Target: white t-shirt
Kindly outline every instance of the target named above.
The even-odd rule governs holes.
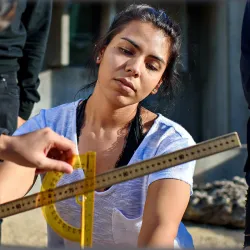
[[[195,160],[184,164],[122,183],[114,185],[106,191],[102,192],[95,192],[95,204],[93,242],[93,246],[122,246],[126,245],[135,247],[136,245],[142,222],[142,217],[147,189],[150,183],[156,180],[168,178],[182,180],[190,185],[190,195],[192,195],[193,177],[195,165]],[[159,114],[153,125],[136,151],[130,160],[129,164],[134,163],[196,144],[190,135],[183,127]],[[20,135],[46,127],[49,127],[56,132],[71,140],[77,144],[76,123],[76,111],[79,100],[75,102],[68,103],[46,110],[41,110],[40,113],[29,120],[13,134]],[[76,202],[75,197],[56,203],[56,208],[61,217],[67,222],[72,225],[79,228],[80,226],[81,207]],[[192,238],[186,229],[182,221],[179,227],[178,234],[175,240],[175,248],[193,248],[193,243]],[[80,245],[62,238],[53,231],[48,224],[48,247],[72,247]],[[84,175],[83,170],[75,170],[72,174],[63,176],[58,185],[64,184],[83,179]]]

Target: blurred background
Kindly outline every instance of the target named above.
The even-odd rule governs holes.
[[[209,182],[224,180],[232,180],[234,176],[244,177],[243,169],[246,158],[246,126],[249,113],[242,89],[240,71],[240,54],[241,28],[245,4],[245,0],[217,0],[197,1],[185,0],[155,1],[143,1],[155,7],[163,8],[167,14],[180,24],[183,36],[182,47],[182,66],[179,71],[181,83],[181,91],[175,100],[174,105],[160,95],[147,98],[145,104],[148,108],[160,113],[179,123],[199,142],[234,131],[238,132],[243,147],[197,161],[194,179],[195,184],[205,184]],[[41,101],[34,106],[32,117],[41,110],[89,96],[90,91],[78,91],[94,79],[89,69],[86,68],[96,39],[107,30],[115,14],[130,3],[142,3],[142,1],[126,1],[126,3],[120,0],[104,1],[91,1],[55,0],[51,27],[43,69],[40,75],[41,83],[39,89]],[[3,244],[14,244],[43,246],[45,242],[45,226],[36,211],[30,211],[30,216],[18,215],[5,220],[3,226]],[[196,247],[243,247],[243,228],[234,229],[196,224],[187,223],[188,227],[194,238]],[[32,235],[20,236],[18,233],[27,231],[29,223],[35,223],[38,227],[32,227]],[[37,186],[31,192],[38,191]]]

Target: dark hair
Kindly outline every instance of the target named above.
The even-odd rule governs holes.
[[[172,99],[178,84],[178,79],[177,64],[179,61],[181,41],[180,30],[179,26],[175,23],[167,16],[163,10],[158,10],[146,4],[132,4],[122,11],[116,15],[113,21],[106,34],[102,37],[99,40],[95,45],[94,50],[94,55],[92,60],[91,65],[96,65],[95,61],[99,54],[102,49],[109,44],[114,37],[119,33],[132,21],[136,21],[136,20],[152,24],[156,27],[164,32],[166,36],[170,38],[171,44],[171,49],[167,67],[163,75],[163,83],[161,86],[161,90],[162,94],[167,95]],[[99,67],[93,67],[96,69]]]

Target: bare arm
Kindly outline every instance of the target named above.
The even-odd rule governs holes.
[[[162,179],[154,182],[149,186],[148,191],[147,197],[144,210],[142,226],[139,236],[138,241],[138,247],[163,247],[174,248],[174,240],[177,235],[179,225],[181,221],[188,204],[190,197],[190,185],[182,181],[173,179]]]
[[[22,197],[25,195],[32,185],[35,177],[35,168],[29,168],[10,162],[7,161],[1,164],[0,165],[0,204]]]

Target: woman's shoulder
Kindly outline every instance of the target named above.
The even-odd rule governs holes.
[[[34,120],[40,124],[44,124],[41,126],[48,127],[49,127],[55,131],[60,131],[72,126],[74,123],[74,119],[76,115],[76,111],[78,104],[81,100],[77,100],[77,101],[61,104],[57,106],[46,109],[41,109],[39,113],[40,114],[38,114],[31,118],[31,120]]]
[[[158,127],[162,128],[160,129],[168,133],[168,135],[174,135],[177,137],[189,139],[192,139],[193,141],[193,138],[189,132],[188,132],[186,128],[185,128],[180,124],[175,121],[172,120],[159,113],[156,122],[158,123]]]
[[[193,138],[189,132],[180,124],[168,118],[160,113],[154,113],[145,109],[144,111],[144,122],[143,122],[146,132],[151,134],[160,139],[161,138],[162,139],[166,137],[169,139],[172,138],[177,140],[180,139],[187,139],[194,143]],[[145,114],[146,112],[147,114],[146,116]]]
[[[62,115],[67,115],[69,111],[70,112],[75,112],[78,105],[78,103],[83,99],[79,99],[79,100],[72,102],[64,103],[48,109],[44,109],[40,110],[47,114],[47,116]]]

